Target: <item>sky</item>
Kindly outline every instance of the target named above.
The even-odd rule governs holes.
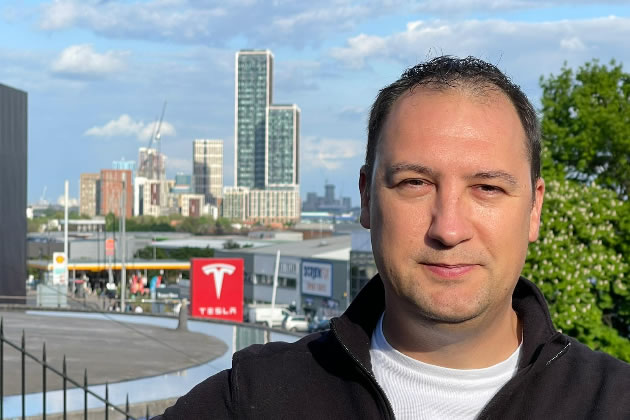
[[[138,148],[148,146],[154,125],[166,101],[161,150],[167,155],[167,177],[192,172],[192,141],[199,138],[224,139],[224,186],[234,185],[234,54],[241,49],[270,49],[274,55],[274,103],[296,103],[301,108],[300,187],[303,198],[311,190],[323,196],[325,182],[336,184],[336,195],[352,197],[353,206],[359,203],[358,174],[364,158],[367,114],[378,90],[397,79],[406,68],[439,55],[476,56],[496,65],[522,87],[536,107],[540,107],[539,77],[560,73],[564,63],[574,69],[593,59],[630,63],[630,1],[463,0],[417,1],[387,0],[320,0],[316,2],[279,0],[1,0],[0,5],[0,83],[28,92],[28,202],[33,203],[43,197],[54,204],[62,197],[65,179],[70,181],[70,196],[77,199],[80,174],[111,168],[113,160],[138,160]]]

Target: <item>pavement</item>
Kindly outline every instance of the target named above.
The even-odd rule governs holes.
[[[62,361],[65,354],[68,376],[83,385],[85,368],[87,369],[89,385],[108,383],[157,375],[180,370],[210,361],[224,354],[229,347],[219,339],[202,334],[145,325],[132,324],[116,321],[58,317],[13,310],[0,312],[3,321],[4,337],[20,346],[23,330],[25,334],[26,351],[41,359],[44,341],[46,345],[47,362],[58,370],[62,371]],[[21,353],[5,344],[4,349],[3,382],[5,396],[21,394]],[[42,392],[42,366],[27,358],[25,373],[27,393]],[[48,370],[47,377],[47,390],[62,389],[62,379]]]

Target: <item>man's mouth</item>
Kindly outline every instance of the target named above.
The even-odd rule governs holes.
[[[449,278],[454,279],[462,276],[468,273],[478,266],[477,264],[443,264],[425,263],[421,263],[433,274],[443,278]]]

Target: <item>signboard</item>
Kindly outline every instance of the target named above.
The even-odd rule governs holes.
[[[191,263],[191,316],[229,320],[243,322],[244,271],[244,264],[242,259],[230,258],[192,258]]]
[[[180,288],[178,287],[162,287],[160,288],[156,288],[156,299],[179,299],[180,297]]]
[[[297,279],[299,276],[300,259],[281,256],[279,266],[279,277],[293,278]],[[254,273],[258,275],[262,274],[271,276],[273,277],[275,270],[275,256],[268,256],[254,255]]]
[[[53,285],[63,285],[67,284],[68,276],[67,263],[67,259],[64,252],[53,252],[53,274],[52,281]]]
[[[110,238],[105,240],[105,246],[106,256],[113,256],[114,254],[114,248],[115,246],[114,239]]]
[[[328,263],[315,262],[311,261],[303,261],[302,266],[302,293],[304,294],[328,297],[332,297],[332,264]]]

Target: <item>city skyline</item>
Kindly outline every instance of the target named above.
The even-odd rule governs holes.
[[[168,158],[166,176],[172,179],[177,172],[192,173],[191,141],[200,138],[224,138],[224,186],[234,185],[234,53],[242,49],[270,49],[274,55],[273,104],[296,103],[301,108],[300,183],[302,199],[310,191],[321,191],[324,177],[336,186],[340,196],[348,196],[358,204],[357,175],[363,159],[368,108],[379,89],[396,78],[407,67],[437,54],[475,55],[494,63],[519,83],[539,108],[539,76],[559,73],[564,61],[572,69],[595,57],[605,64],[612,58],[624,64],[630,60],[630,51],[619,47],[619,41],[630,37],[630,6],[614,2],[503,2],[484,5],[466,0],[453,0],[436,4],[428,2],[362,2],[349,0],[314,4],[249,2],[237,3],[177,1],[118,1],[36,0],[29,2],[10,0],[0,5],[0,36],[11,41],[0,48],[0,83],[28,93],[28,203],[37,202],[46,187],[46,199],[53,204],[63,193],[63,180],[70,180],[71,198],[78,198],[80,173],[95,173],[123,157],[136,160],[139,147],[147,147],[164,101],[169,102],[161,129],[161,150]]]

